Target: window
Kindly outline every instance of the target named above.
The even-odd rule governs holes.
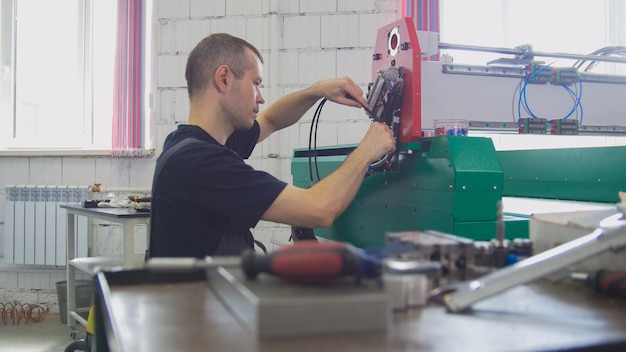
[[[626,4],[620,0],[546,0],[440,0],[440,41],[446,43],[511,49],[529,43],[534,51],[548,53],[562,53],[586,55],[607,46],[626,46]],[[455,50],[447,50],[446,53],[454,58],[454,62],[466,64],[485,64],[489,61],[501,57],[512,57],[511,55]],[[602,63],[592,69],[596,73],[609,73],[626,74],[626,64]],[[575,60],[538,57],[536,59],[559,66],[572,66]]]
[[[112,105],[117,12],[117,0],[0,0],[0,48],[1,70],[0,101],[1,105],[0,126],[0,149],[52,149],[111,150]]]

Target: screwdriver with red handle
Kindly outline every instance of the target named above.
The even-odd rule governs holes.
[[[381,276],[381,264],[378,258],[368,254],[363,250],[343,243],[333,242],[302,241],[283,247],[268,255],[255,254],[252,250],[245,251],[242,255],[242,268],[248,279],[253,279],[262,273],[272,274],[291,282],[309,284],[318,284],[329,283],[343,277],[351,277],[358,281],[363,278],[373,278]]]
[[[588,273],[573,273],[569,276],[575,281],[581,282],[595,291],[615,296],[626,297],[626,270],[622,271],[599,270]]]
[[[589,274],[586,281],[586,284],[598,292],[606,293],[617,296],[626,297],[626,271],[619,271],[599,270]]]

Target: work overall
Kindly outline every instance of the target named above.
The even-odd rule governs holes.
[[[247,248],[254,249],[255,244],[264,251],[263,252],[267,253],[265,246],[260,242],[254,239],[252,234],[248,228],[241,228],[241,225],[232,219],[228,231],[223,234],[219,244],[214,252],[206,255],[217,256],[227,256],[240,255],[243,250]],[[170,156],[183,147],[191,143],[202,141],[194,138],[188,138],[179,142],[163,153],[160,157],[161,161],[154,173],[153,180],[153,186],[155,185],[163,167]],[[150,257],[150,249],[146,250],[145,258],[146,262]]]

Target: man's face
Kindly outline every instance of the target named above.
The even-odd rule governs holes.
[[[252,127],[255,118],[259,111],[259,105],[265,102],[260,90],[262,79],[262,64],[258,58],[250,51],[246,53],[250,56],[250,60],[254,60],[255,65],[250,69],[246,70],[244,75],[241,80],[236,79],[234,80],[230,98],[233,124],[236,130],[246,130]]]

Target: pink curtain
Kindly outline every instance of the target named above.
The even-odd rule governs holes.
[[[143,35],[143,0],[118,0],[118,22],[115,70],[113,117],[112,155],[124,157],[142,156],[143,147],[142,81]]]
[[[413,19],[417,31],[424,31],[439,32],[439,0],[403,0],[402,17],[409,17]],[[423,57],[423,60],[429,61],[427,60],[435,61],[439,60],[438,55],[433,55],[429,57]]]

